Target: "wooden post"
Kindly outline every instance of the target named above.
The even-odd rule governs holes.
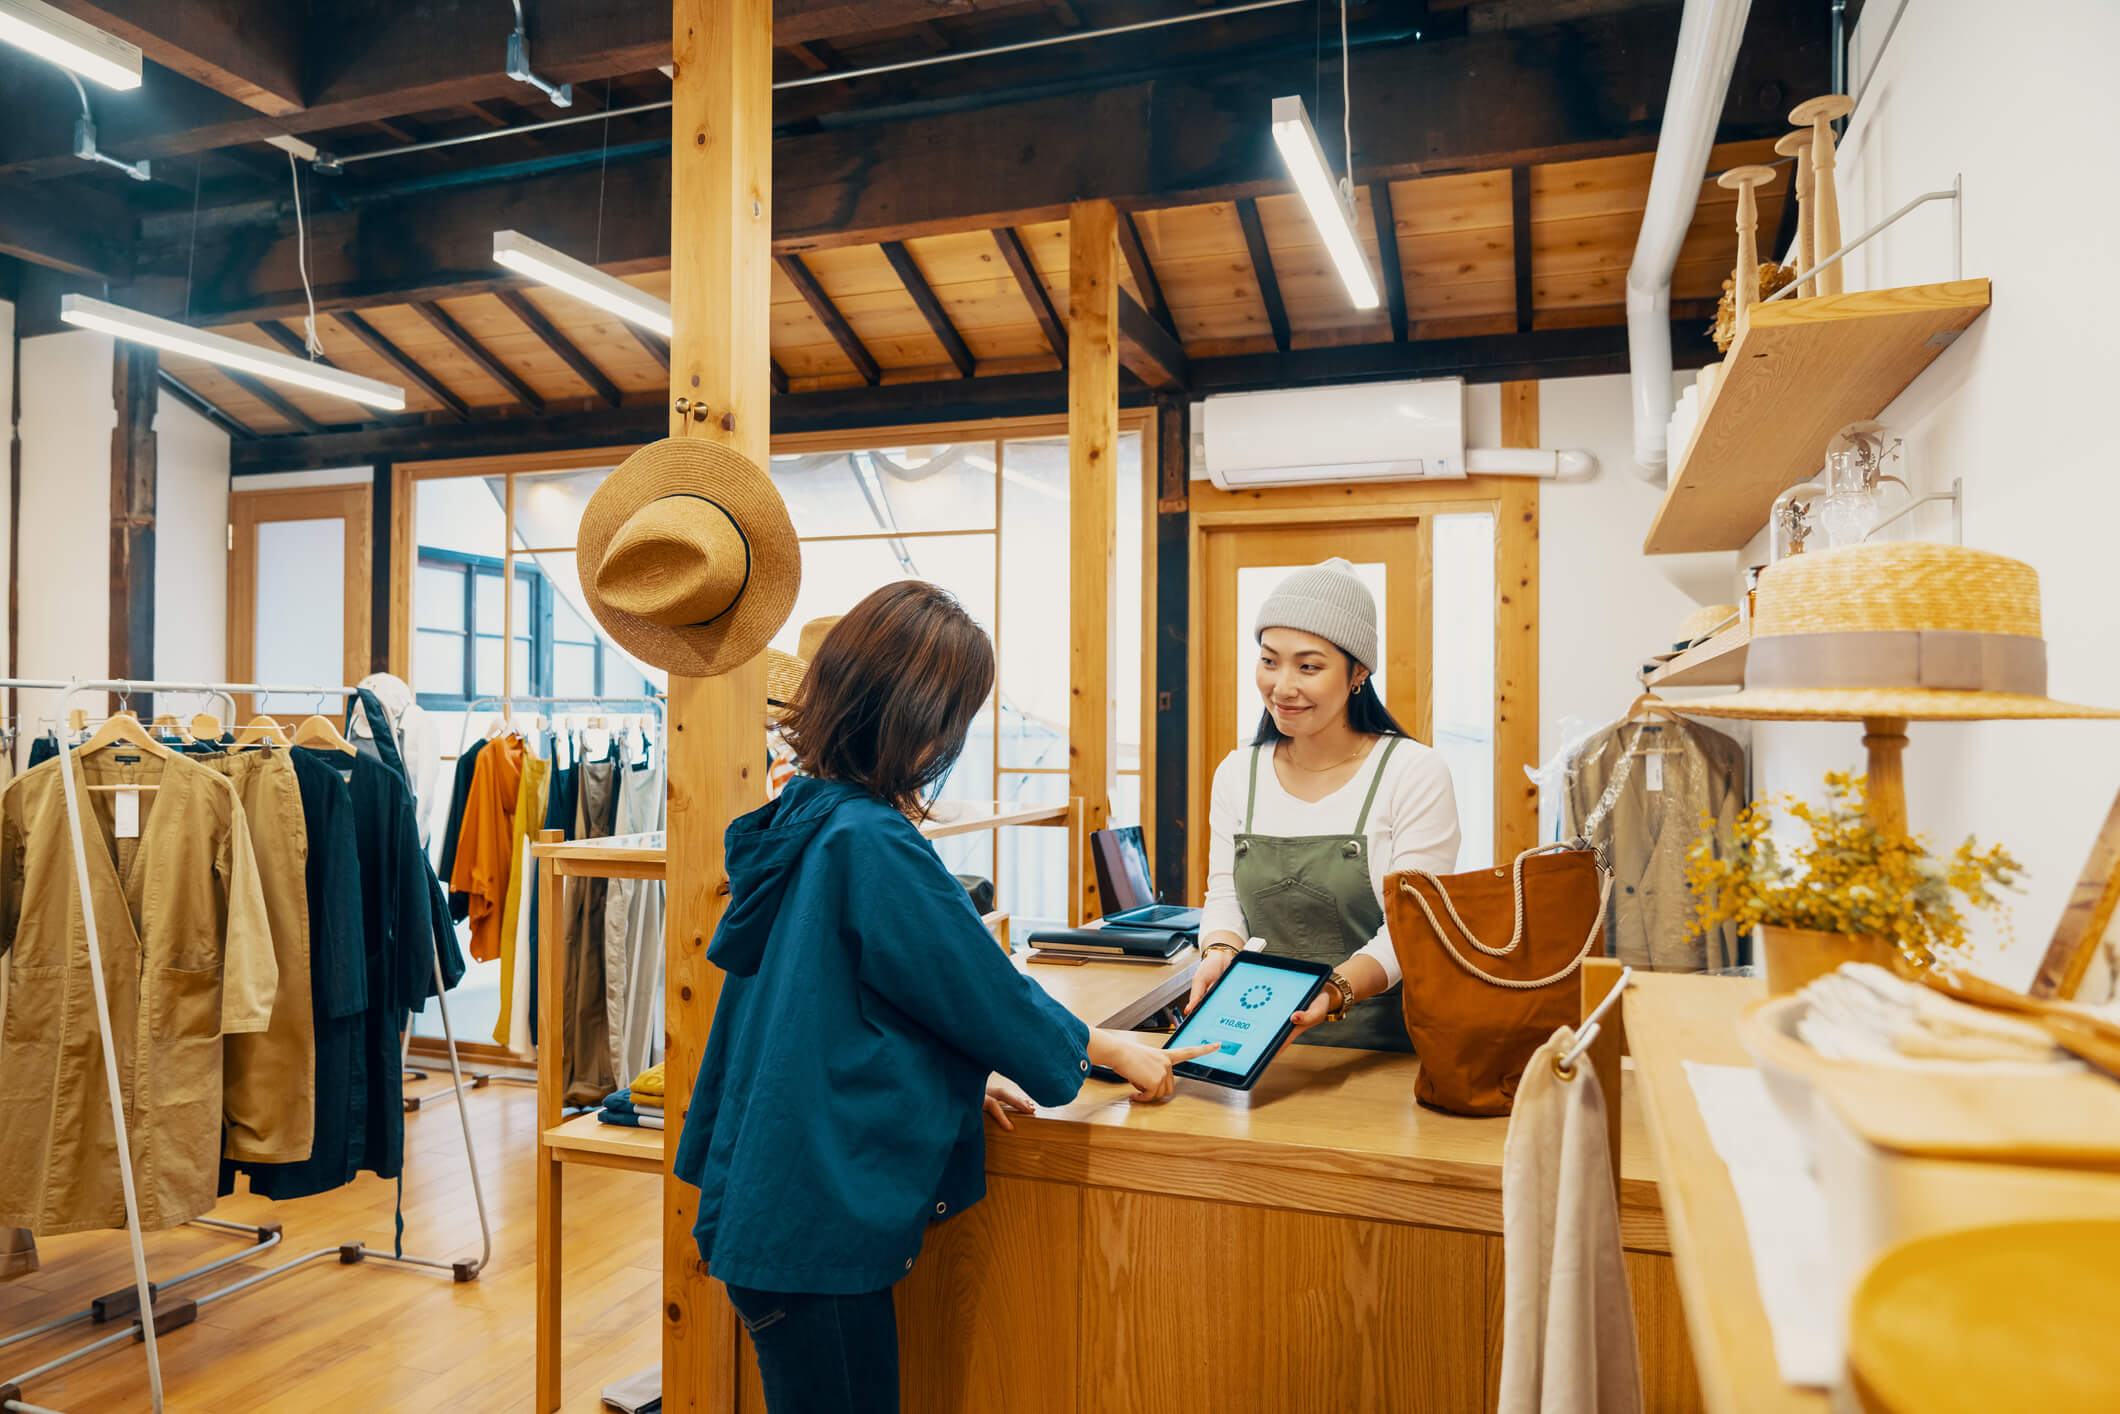
[[[375,463],[372,469],[370,535],[372,563],[370,620],[369,673],[392,672],[391,650],[393,622],[395,538],[393,534],[394,516],[395,466],[384,459]],[[403,568],[408,585],[416,578],[416,564],[407,563]]]
[[[1811,127],[1813,140],[1811,170],[1811,219],[1815,259],[1821,260],[1835,253],[1842,245],[1837,201],[1835,136],[1831,124],[1853,110],[1853,100],[1846,95],[1830,94],[1805,101],[1790,112],[1790,122]],[[1817,295],[1834,295],[1844,292],[1845,262],[1820,271],[1815,282]]]
[[[1757,249],[1757,211],[1755,188],[1776,175],[1772,168],[1751,164],[1726,171],[1718,177],[1718,185],[1737,192],[1736,226],[1737,252],[1733,277],[1733,337],[1741,337],[1747,325],[1750,308],[1759,300],[1760,262]]]
[[[537,1014],[537,1244],[535,1258],[537,1326],[535,1386],[537,1414],[555,1414],[562,1397],[562,1210],[564,1166],[555,1152],[544,1145],[544,1134],[562,1120],[564,1053],[562,1007],[565,924],[563,882],[552,859],[535,859],[535,886],[539,892]],[[543,845],[564,840],[561,830],[541,830],[536,838]]]
[[[1538,842],[1538,787],[1526,777],[1525,768],[1536,768],[1540,762],[1539,643],[1539,525],[1540,483],[1536,478],[1502,477],[1496,509],[1495,617],[1497,646],[1495,669],[1495,863],[1505,864]],[[1538,381],[1524,380],[1502,383],[1502,445],[1511,448],[1539,448],[1542,439]],[[1504,526],[1522,527],[1524,534],[1504,534]],[[1504,550],[1510,546],[1522,547],[1514,555]]]
[[[109,674],[115,679],[151,679],[154,673],[156,461],[157,447],[153,427],[159,390],[157,352],[152,348],[120,340],[115,346],[112,390],[118,418],[112,434],[109,563]],[[145,721],[152,718],[152,699],[142,696],[131,704]]]
[[[1599,1024],[1599,1035],[1586,1050],[1586,1058],[1597,1076],[1604,1102],[1609,1161],[1615,1201],[1619,1201],[1622,1170],[1623,1093],[1622,1088],[1623,1057],[1627,1049],[1623,997]],[[1581,1016],[1588,1017],[1616,986],[1624,966],[1615,958],[1585,958],[1580,973]]]
[[[1070,208],[1069,419],[1072,600],[1071,625],[1070,794],[1083,802],[1083,826],[1076,848],[1087,852],[1089,833],[1109,825],[1111,783],[1116,754],[1116,724],[1111,674],[1115,621],[1116,478],[1118,423],[1118,271],[1117,212],[1109,201],[1078,202]],[[1079,863],[1081,917],[1100,917],[1095,871],[1084,858]]]
[[[1908,819],[1904,788],[1903,753],[1907,744],[1907,718],[1874,717],[1864,719],[1864,743],[1868,753],[1868,791],[1869,813],[1874,823],[1884,832],[1904,835],[1907,831]]]
[[[1175,899],[1186,895],[1189,825],[1188,780],[1191,754],[1188,729],[1190,708],[1189,599],[1191,580],[1189,500],[1190,403],[1183,396],[1164,396],[1157,399],[1158,475],[1154,564],[1155,576],[1151,642],[1154,667],[1154,877],[1159,897]]]
[[[772,13],[770,0],[673,0],[671,391],[712,410],[705,421],[671,415],[669,435],[716,437],[764,465],[768,461]],[[762,657],[715,679],[670,679],[666,997],[667,1047],[663,1280],[663,1408],[671,1414],[725,1414],[736,1409],[741,1351],[736,1315],[700,1258],[692,1235],[699,1193],[672,1173],[677,1142],[719,994],[720,975],[705,955],[727,895],[722,835],[732,818],[765,803],[765,682]]]
[[[1813,244],[1812,206],[1813,195],[1812,151],[1814,140],[1809,130],[1796,130],[1776,142],[1775,152],[1793,158],[1796,163],[1791,195],[1795,210],[1795,244],[1791,257],[1798,275],[1808,271],[1818,257]],[[1802,281],[1796,297],[1809,298],[1817,293],[1816,279]]]

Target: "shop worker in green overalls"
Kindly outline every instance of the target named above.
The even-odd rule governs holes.
[[[1374,598],[1347,560],[1335,559],[1291,573],[1267,599],[1256,622],[1256,684],[1265,707],[1254,742],[1229,755],[1216,770],[1211,793],[1209,878],[1200,935],[1203,952],[1187,1008],[1195,1007],[1250,937],[1264,939],[1268,952],[1330,964],[1331,981],[1295,1020],[1297,1043],[1398,1051],[1412,1050],[1396,989],[1402,975],[1384,923],[1382,881],[1393,872],[1419,868],[1440,875],[1453,872],[1461,833],[1451,779],[1442,755],[1408,736],[1378,697],[1371,680],[1381,652]]]

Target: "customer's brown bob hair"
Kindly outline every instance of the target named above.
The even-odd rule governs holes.
[[[892,582],[863,599],[831,629],[808,666],[796,700],[780,727],[802,770],[813,777],[860,785],[915,820],[926,818],[923,795],[946,775],[962,750],[971,721],[988,698],[996,677],[992,642],[948,591],[925,581]]]

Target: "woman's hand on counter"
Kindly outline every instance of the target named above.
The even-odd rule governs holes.
[[[1008,1116],[1011,1111],[1022,1114],[1034,1114],[1036,1109],[1035,1103],[1018,1085],[1002,1076],[994,1075],[987,1082],[984,1101],[984,1113],[1006,1131],[1013,1131],[1014,1125]]]
[[[1212,1044],[1169,1050],[1141,1043],[1126,1033],[1097,1028],[1091,1030],[1088,1051],[1090,1061],[1113,1071],[1133,1087],[1132,1100],[1136,1103],[1153,1103],[1169,1098],[1175,1089],[1174,1065],[1214,1052],[1218,1048]]]

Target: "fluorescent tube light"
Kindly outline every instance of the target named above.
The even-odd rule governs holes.
[[[402,411],[406,406],[403,388],[282,353],[264,350],[243,342],[77,294],[63,295],[60,312],[61,321],[253,374],[260,377],[347,399],[389,411]]]
[[[142,83],[142,52],[138,47],[91,26],[39,0],[0,0],[0,40],[18,47],[109,88],[120,90],[137,89]]]
[[[1330,168],[1300,96],[1286,96],[1272,100],[1272,133],[1302,199],[1357,308],[1374,309],[1381,303],[1377,287],[1355,232],[1351,198],[1343,193]]]
[[[495,231],[493,251],[495,262],[669,338],[674,330],[670,304],[514,230]]]

